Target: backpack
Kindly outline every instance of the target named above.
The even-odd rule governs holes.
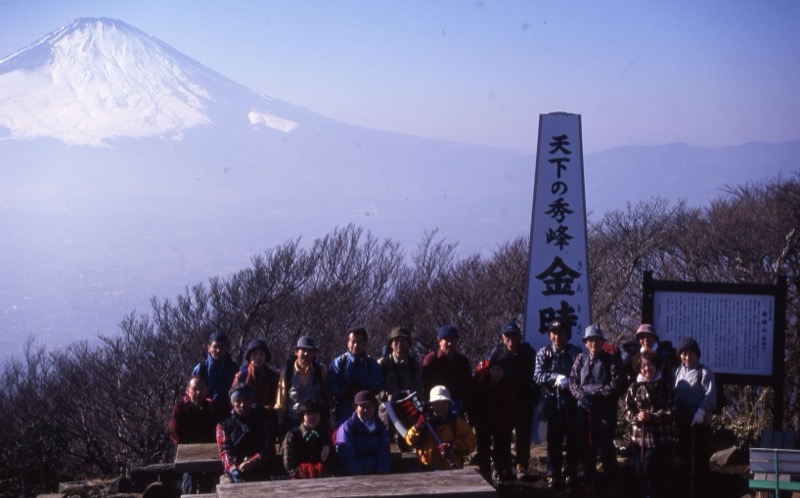
[[[296,358],[292,357],[288,359],[286,364],[284,368],[284,372],[285,384],[289,387],[292,383],[293,377],[295,372],[294,367],[295,359]],[[312,360],[312,367],[314,370],[314,378],[316,383],[323,387],[323,393],[324,391],[324,385],[321,378],[321,366],[316,360]]]
[[[418,367],[416,358],[410,354],[408,356],[408,363],[411,375],[411,386],[401,386],[401,390],[411,389],[417,382],[417,371]],[[382,356],[382,360],[379,364],[382,371],[382,378],[385,380],[392,369],[393,363],[390,357],[391,353],[387,352]],[[397,376],[399,382],[399,375],[398,377]]]
[[[727,401],[724,391],[723,385],[717,383],[716,388],[716,400],[714,409],[711,414],[717,415],[721,414],[725,405]],[[700,374],[699,379],[699,383],[702,385],[705,370],[705,366],[703,364],[699,364]]]
[[[488,375],[489,367],[489,363],[490,363],[488,359],[483,359],[476,364],[474,371],[474,377],[476,381],[476,385],[480,385]]]

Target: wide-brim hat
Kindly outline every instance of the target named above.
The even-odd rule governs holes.
[[[412,340],[411,332],[405,327],[397,326],[392,329],[389,336],[388,341],[389,344],[394,340],[400,338],[407,339],[411,344]]]
[[[604,337],[602,331],[599,326],[600,325],[592,324],[585,329],[585,332],[583,338],[584,342],[592,338],[596,338],[604,340]]]
[[[376,398],[371,391],[367,390],[362,390],[357,393],[354,398],[354,405],[369,404],[376,404]]]
[[[653,336],[658,341],[658,335],[655,331],[654,327],[648,323],[644,323],[639,326],[636,332],[635,337],[637,341],[644,335],[648,334]]]
[[[301,336],[298,340],[295,349],[308,349],[316,351],[318,349],[313,338],[309,336]]]
[[[245,354],[245,361],[249,362],[251,353],[256,350],[261,349],[266,353],[266,361],[269,362],[271,358],[271,353],[265,341],[261,339],[254,339],[249,342]]]
[[[446,401],[452,404],[453,402],[451,398],[449,390],[445,386],[439,385],[433,387],[430,392],[429,402]]]

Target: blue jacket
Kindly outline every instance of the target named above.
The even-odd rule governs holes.
[[[202,377],[208,389],[210,398],[216,403],[224,408],[229,408],[230,404],[228,394],[233,382],[234,377],[239,370],[238,366],[228,354],[221,361],[214,361],[209,354],[206,358],[203,362],[197,364],[192,372],[192,376],[198,375]]]
[[[335,449],[342,471],[346,475],[388,474],[390,470],[390,446],[388,432],[385,426],[377,417],[373,418],[375,429],[370,433],[363,421],[354,413],[337,429],[335,437]]]
[[[376,360],[364,354],[356,358],[350,352],[346,353],[335,358],[331,363],[327,377],[330,394],[334,399],[334,421],[337,426],[345,421],[353,411],[353,402],[356,393],[362,390],[368,390],[375,394],[383,389],[382,369]]]

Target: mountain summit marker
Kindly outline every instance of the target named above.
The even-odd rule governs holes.
[[[540,116],[538,149],[536,162],[527,285],[525,331],[526,339],[538,349],[548,343],[547,323],[557,318],[571,328],[573,340],[580,337],[581,333],[591,320],[589,299],[587,233],[581,126],[580,115],[558,112]]]

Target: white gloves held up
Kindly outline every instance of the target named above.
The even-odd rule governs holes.
[[[693,427],[697,425],[702,425],[704,421],[705,415],[705,410],[702,408],[698,408],[698,409],[694,415],[693,419],[690,425]]]
[[[558,389],[563,390],[567,389],[569,382],[567,377],[563,375],[559,374],[558,374],[554,383],[554,386]]]

